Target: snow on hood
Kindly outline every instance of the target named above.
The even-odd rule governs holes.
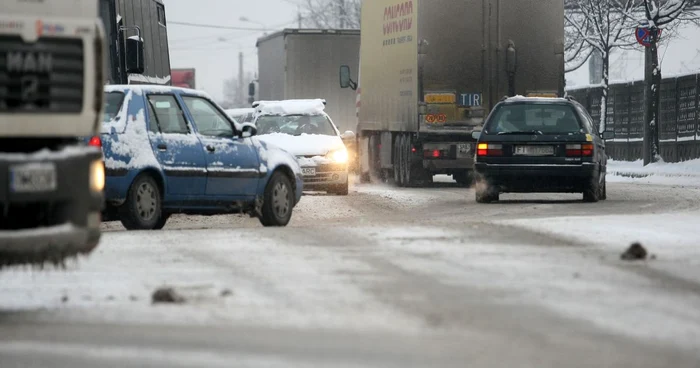
[[[281,148],[295,156],[325,156],[330,152],[335,150],[344,148],[344,144],[342,140],[339,136],[334,136],[311,134],[304,134],[297,136],[293,136],[288,134],[278,133],[274,133],[255,136],[260,140]]]
[[[255,108],[257,115],[316,115],[323,114],[325,109],[325,100],[319,99],[301,99],[299,100],[265,101],[258,101],[254,102],[253,106],[258,106]]]

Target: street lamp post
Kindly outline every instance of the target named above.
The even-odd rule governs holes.
[[[259,25],[263,28],[264,34],[265,36],[267,33],[268,27],[263,23],[256,21],[250,19],[244,16],[243,16],[239,18],[239,21],[244,22],[251,23]]]

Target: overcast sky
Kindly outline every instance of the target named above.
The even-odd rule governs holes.
[[[238,54],[241,50],[245,56],[244,68],[246,72],[257,70],[256,40],[263,35],[264,31],[240,31],[186,26],[169,23],[168,27],[172,68],[196,68],[197,88],[206,91],[218,100],[223,97],[223,80],[238,74]],[[304,0],[165,0],[167,18],[169,22],[186,22],[222,26],[256,28],[269,28],[272,32],[287,27],[297,27],[297,4]],[[700,29],[690,28],[667,48],[662,47],[661,52],[663,59],[662,71],[665,75],[700,71]],[[627,56],[616,55],[612,57],[611,80],[631,80],[643,78],[643,53],[627,53]],[[570,85],[580,85],[588,83],[588,69],[585,67],[566,76]],[[241,17],[249,18],[249,22],[239,21]]]
[[[215,99],[223,98],[223,80],[238,74],[238,54],[241,50],[245,56],[244,68],[246,72],[257,70],[257,57],[255,45],[256,39],[264,35],[264,31],[242,31],[185,26],[170,23],[168,27],[171,62],[172,68],[185,68],[192,67],[196,69],[197,87],[210,93]],[[297,0],[165,0],[167,22],[179,22],[200,23],[209,25],[254,28],[269,28],[274,31],[286,27],[297,27]],[[240,22],[241,17],[249,18],[250,22]]]

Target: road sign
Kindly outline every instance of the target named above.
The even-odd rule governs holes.
[[[636,30],[635,35],[638,43],[646,47],[650,47],[651,45],[651,40],[652,32],[650,28],[646,27],[637,27]],[[661,36],[662,31],[661,29],[657,29],[658,34],[657,37]]]

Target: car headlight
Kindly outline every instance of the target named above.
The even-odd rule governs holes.
[[[343,148],[334,151],[329,154],[330,159],[337,163],[346,163],[348,160],[348,154],[347,149]]]

